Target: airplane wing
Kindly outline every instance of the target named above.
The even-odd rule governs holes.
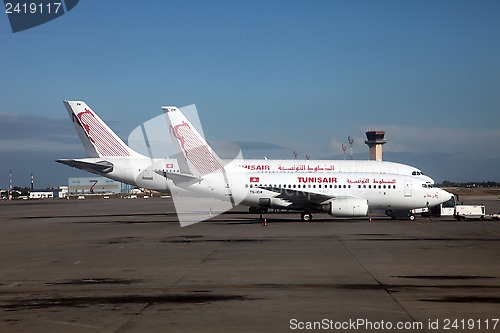
[[[186,187],[195,183],[201,182],[204,179],[201,177],[197,177],[192,175],[186,174],[182,174],[169,172],[161,170],[158,170],[154,172],[164,177],[173,181],[176,186],[182,187]]]
[[[359,196],[347,195],[335,196],[317,193],[308,192],[294,189],[275,187],[258,187],[260,188],[279,193],[275,198],[279,198],[290,203],[289,209],[294,209],[327,210],[333,216],[337,215],[352,216],[365,216],[368,210],[368,204],[367,200]]]
[[[83,170],[89,172],[99,174],[104,174],[112,172],[114,165],[110,162],[104,160],[93,162],[95,161],[91,161],[84,159],[60,159],[55,161],[55,162],[63,164]]]
[[[331,195],[320,194],[316,193],[307,192],[295,189],[284,188],[276,187],[258,187],[267,190],[272,191],[279,194],[277,197],[292,203],[292,204],[296,205],[315,204],[319,205],[333,198]]]

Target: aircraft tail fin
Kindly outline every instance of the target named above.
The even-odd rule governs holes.
[[[170,131],[172,136],[172,140],[184,157],[188,170],[182,170],[195,175],[200,176],[212,173],[224,173],[224,165],[222,161],[205,139],[178,108],[174,106],[165,106],[161,108],[168,118],[170,125]]]
[[[101,119],[84,101],[63,101],[73,123],[84,148],[89,157],[120,156],[133,156],[140,155],[125,144]]]

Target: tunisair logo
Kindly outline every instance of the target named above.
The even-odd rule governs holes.
[[[204,175],[212,173],[219,173],[224,172],[224,168],[215,157],[208,145],[204,144],[196,135],[187,122],[183,122],[172,127],[173,133],[178,140],[182,150],[183,150],[186,157],[201,174]]]
[[[337,183],[337,178],[335,177],[297,177],[299,183]]]
[[[74,122],[76,121],[79,126],[83,129],[85,134],[100,154],[104,156],[131,156],[127,149],[123,146],[103,124],[90,110],[85,108],[83,112],[78,113],[77,115],[73,114],[72,118]]]
[[[12,31],[14,33],[32,28],[41,25],[59,17],[70,11],[78,4],[79,0],[9,0],[4,0],[5,8],[5,12],[8,16]]]

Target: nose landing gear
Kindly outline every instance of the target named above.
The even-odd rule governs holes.
[[[307,222],[307,221],[311,221],[313,217],[311,213],[307,211],[306,211],[301,214],[301,220]]]

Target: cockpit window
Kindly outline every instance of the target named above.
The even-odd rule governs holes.
[[[433,188],[433,185],[429,182],[425,182],[427,183],[422,184],[422,187],[427,188]]]
[[[413,170],[412,175],[416,176],[417,174],[419,176],[424,174],[422,172],[417,170],[418,171],[414,171]]]

